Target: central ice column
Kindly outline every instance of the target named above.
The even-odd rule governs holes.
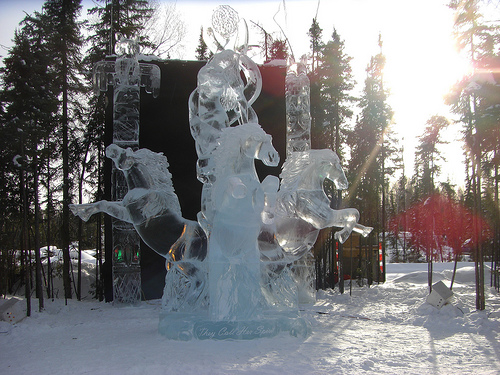
[[[219,145],[213,154],[216,178],[213,187],[214,215],[208,244],[209,294],[209,316],[212,321],[249,321],[258,318],[262,304],[260,252],[258,242],[258,237],[261,226],[261,214],[264,208],[264,191],[255,170],[255,159],[261,160],[265,165],[276,166],[279,161],[278,153],[272,145],[272,139],[259,125],[250,123],[223,129],[218,141]]]
[[[260,255],[257,242],[257,238],[260,230],[260,214],[264,205],[264,195],[259,183],[254,181],[246,181],[246,186],[239,177],[230,177],[221,181],[216,188],[226,184],[227,190],[223,192],[216,190],[216,199],[217,203],[209,245],[208,258],[209,265],[210,319],[216,321],[237,321],[254,319],[258,317],[262,298],[260,284]]]

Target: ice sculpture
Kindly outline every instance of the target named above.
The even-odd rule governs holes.
[[[94,68],[94,86],[97,92],[107,90],[109,85],[114,87],[113,104],[113,142],[124,147],[130,147],[135,149],[139,148],[139,122],[140,90],[143,86],[146,92],[158,96],[160,84],[160,68],[154,64],[138,63],[139,46],[135,40],[118,35],[116,48],[118,56],[115,61],[102,61],[97,63]],[[141,297],[140,248],[140,239],[136,232],[131,224],[120,219],[112,219],[112,237],[114,254],[133,253],[132,262],[130,256],[124,257],[118,255],[113,257],[113,292],[115,301],[133,303],[139,302]],[[113,172],[112,200],[122,200],[127,192],[127,183],[123,178],[122,173],[113,167]]]
[[[281,185],[277,197],[275,217],[276,223],[276,233],[278,242],[288,256],[297,259],[306,253],[314,244],[320,229],[331,227],[341,227],[340,231],[335,233],[335,238],[344,243],[354,229],[365,236],[373,229],[358,224],[359,212],[353,208],[337,210],[330,208],[330,202],[323,189],[324,179],[330,179],[340,191],[348,188],[348,183],[337,155],[329,149],[294,152],[286,159],[281,176]]]
[[[196,221],[187,220],[182,217],[181,208],[173,187],[166,157],[162,154],[143,149],[134,152],[129,148],[125,149],[113,144],[106,148],[106,156],[113,160],[115,167],[123,173],[128,187],[128,191],[123,200],[110,202],[105,200],[93,203],[76,205],[70,205],[72,212],[86,222],[95,213],[102,212],[133,225],[136,231],[150,248],[167,259],[169,286],[175,283],[182,284],[182,294],[174,293],[167,289],[168,302],[169,308],[176,310],[183,308],[194,309],[199,299],[202,299],[206,281],[206,270],[200,265],[207,255],[207,240],[204,232]]]
[[[130,147],[135,149],[139,148],[139,122],[140,90],[143,86],[146,92],[158,96],[160,84],[160,68],[154,64],[138,63],[139,46],[135,40],[118,35],[116,48],[118,54],[115,61],[102,61],[97,63],[94,68],[94,86],[97,92],[107,90],[109,85],[114,87],[113,104],[113,130],[112,137],[114,143],[123,147]],[[112,219],[112,237],[114,253],[113,260],[113,289],[114,301],[129,303],[135,303],[141,300],[140,245],[140,239],[131,223],[117,219]],[[112,200],[122,200],[127,192],[127,183],[120,172],[114,167],[112,173]],[[124,257],[119,254],[129,255]]]
[[[334,236],[343,243],[354,229],[366,236],[372,229],[358,224],[359,212],[353,208],[333,210],[323,188],[324,179],[331,179],[338,189],[347,189],[347,181],[337,156],[332,150],[310,150],[309,84],[303,63],[294,64],[288,71],[286,82],[287,128],[287,158],[280,177],[267,176],[261,183],[255,169],[255,159],[269,166],[278,166],[279,156],[272,144],[272,138],[259,126],[257,116],[251,105],[259,95],[262,83],[259,69],[245,53],[246,47],[224,50],[231,40],[238,40],[236,33],[242,22],[230,7],[222,6],[214,13],[212,34],[218,51],[198,74],[198,85],[189,98],[190,126],[198,154],[197,177],[203,184],[201,208],[197,222],[184,219],[172,183],[167,160],[163,155],[144,149],[134,150],[112,143],[105,152],[125,178],[128,190],[122,200],[71,206],[72,211],[86,221],[95,212],[103,212],[131,224],[147,244],[166,259],[167,272],[158,332],[169,338],[178,340],[203,339],[249,339],[274,336],[284,331],[296,336],[306,336],[310,329],[298,311],[298,288],[308,278],[295,270],[297,260],[306,260],[321,228],[341,227]],[[155,73],[144,68],[132,56],[116,62],[115,82],[127,87],[117,87],[136,102],[138,94],[130,87],[139,87],[138,74],[154,78],[147,85],[154,91]],[[116,117],[120,124],[138,119],[133,109],[123,107],[123,121]],[[112,68],[104,62],[99,69],[106,71]],[[132,137],[138,134],[138,129],[131,131]],[[124,140],[118,136],[114,139],[119,143]]]
[[[254,159],[258,159],[270,166],[277,166],[279,157],[271,142],[271,137],[264,132],[258,124],[249,123],[234,127],[225,128],[219,139],[219,146],[214,152],[216,182],[213,188],[213,201],[215,209],[212,227],[210,233],[208,256],[210,288],[210,318],[217,321],[229,320],[256,319],[261,301],[260,278],[260,256],[257,238],[260,231],[261,216],[264,206],[264,193],[255,169]]]
[[[113,143],[120,145],[129,145],[132,143],[138,145],[139,139],[139,118],[140,88],[143,87],[147,93],[153,94],[154,98],[158,96],[160,87],[160,71],[159,67],[153,64],[145,63],[139,63],[138,56],[139,52],[139,48],[136,40],[125,38],[120,35],[117,44],[117,49],[118,55],[115,61],[101,61],[97,63],[94,68],[94,86],[97,91],[107,91],[108,86],[114,86],[114,99],[113,126]]]
[[[305,61],[294,63],[293,58],[288,67],[285,82],[286,108],[287,144],[286,143],[287,157],[293,152],[298,151],[305,151],[311,149],[310,136],[311,123],[310,108],[310,84],[307,72]]]
[[[189,99],[190,127],[196,146],[198,156],[197,171],[198,178],[203,184],[201,208],[198,218],[201,225],[209,231],[214,209],[212,201],[212,187],[215,181],[214,170],[215,166],[212,157],[222,130],[236,123],[258,123],[257,115],[251,106],[260,93],[262,81],[259,69],[254,62],[245,55],[242,55],[231,50],[225,50],[215,55],[198,73],[198,87],[194,90]],[[242,73],[247,83],[243,83]]]

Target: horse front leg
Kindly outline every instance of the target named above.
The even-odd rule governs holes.
[[[90,218],[93,215],[100,212],[103,212],[113,217],[127,222],[132,223],[132,221],[128,212],[121,201],[113,202],[103,200],[97,202],[85,204],[70,204],[69,207],[75,216],[79,216],[83,221],[87,222]]]
[[[359,217],[359,213],[357,209],[349,208],[335,211],[335,215],[336,217],[332,226],[343,227],[343,229],[339,231],[334,234],[334,238],[338,240],[340,243],[344,243],[348,238],[356,227]]]
[[[356,223],[353,228],[353,232],[354,231],[360,234],[364,237],[366,237],[370,234],[373,229],[373,227],[369,227]]]

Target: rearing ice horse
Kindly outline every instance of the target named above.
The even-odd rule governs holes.
[[[314,245],[320,229],[331,227],[341,227],[342,229],[335,233],[335,238],[344,243],[353,230],[366,236],[371,232],[372,228],[357,224],[359,217],[358,209],[350,208],[338,210],[330,208],[330,202],[323,189],[323,183],[325,179],[331,180],[339,190],[347,189],[348,183],[338,157],[332,150],[325,149],[323,150],[311,150],[300,152],[293,152],[284,163],[281,175],[281,186],[277,194],[275,219],[276,223],[276,236],[279,244],[291,259],[300,257]]]
[[[264,206],[264,192],[256,172],[254,159],[258,159],[268,166],[276,166],[279,161],[279,155],[272,145],[270,135],[266,134],[258,124],[249,123],[223,129],[213,156],[215,163],[215,181],[212,194],[214,203],[213,216],[208,218],[211,224],[208,251],[210,310],[211,318],[217,320],[245,320],[254,318],[262,300],[262,294],[260,284],[260,255],[258,240],[261,223],[261,216]]]
[[[104,200],[88,204],[70,205],[71,211],[86,222],[94,213],[103,212],[113,217],[133,224],[136,230],[147,245],[170,262],[174,262],[184,259],[195,259],[201,261],[206,257],[206,236],[197,222],[182,218],[181,208],[171,180],[172,177],[168,169],[169,163],[163,154],[153,152],[147,149],[140,149],[134,152],[131,148],[125,149],[113,144],[106,148],[106,156],[114,161],[116,167],[124,174],[129,190],[122,201],[108,201]]]

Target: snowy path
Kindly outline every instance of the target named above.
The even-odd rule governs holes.
[[[146,302],[137,307],[115,307],[106,303],[69,301],[68,307],[62,301],[48,302],[46,312],[38,313],[12,327],[9,333],[0,334],[0,374],[7,374],[280,374],[369,374],[373,373],[404,374],[500,374],[500,297],[489,290],[486,311],[476,312],[472,269],[469,264],[462,264],[457,279],[453,303],[438,310],[424,302],[427,294],[425,265],[388,265],[391,281],[371,288],[353,287],[353,294],[340,295],[337,291],[319,292],[316,305],[304,307],[303,315],[312,323],[313,334],[306,339],[298,339],[283,335],[275,338],[250,341],[198,341],[182,342],[170,341],[156,333],[160,308],[159,301]],[[449,272],[438,267],[434,280],[449,280]]]

